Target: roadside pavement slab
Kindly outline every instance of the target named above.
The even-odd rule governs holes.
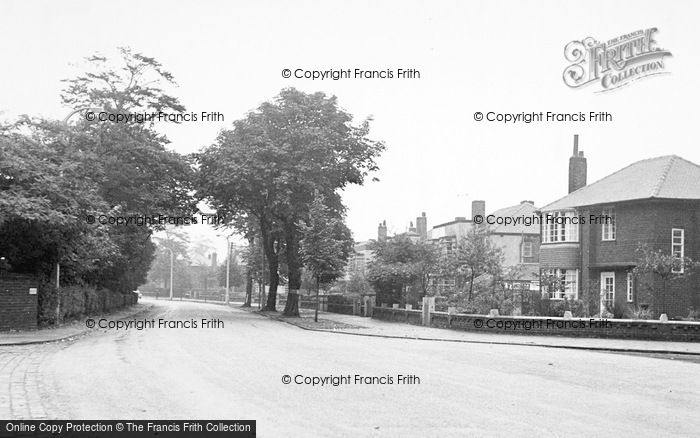
[[[109,316],[110,319],[119,320],[132,318],[151,309],[152,304],[144,303],[140,302],[132,306],[113,313],[97,315],[98,316],[84,316],[72,321],[64,323],[57,327],[50,327],[31,330],[0,332],[0,346],[25,345],[68,340],[81,335],[92,330],[86,327],[85,322],[86,318],[94,318],[100,316],[104,317]]]
[[[453,342],[518,345],[591,350],[670,354],[700,355],[700,343],[626,339],[573,337],[536,335],[471,332],[414,325],[405,323],[386,321],[365,317],[324,312],[319,312],[319,323],[313,323],[313,310],[300,309],[301,318],[292,318],[282,317],[281,313],[255,312],[307,329],[362,336],[371,336]]]

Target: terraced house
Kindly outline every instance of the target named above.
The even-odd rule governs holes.
[[[677,279],[663,286],[653,275],[635,275],[634,269],[640,262],[640,245],[677,259],[688,257],[700,261],[700,166],[675,155],[665,156],[638,161],[590,185],[586,184],[587,164],[583,152],[578,151],[578,136],[574,136],[574,151],[569,164],[569,195],[539,209],[542,215],[542,239],[540,251],[540,273],[550,273],[561,280],[557,287],[543,287],[543,294],[548,294],[550,299],[578,299],[586,295],[599,300],[598,305],[607,310],[624,308],[629,315],[630,310],[649,309],[655,315],[666,312],[670,318],[686,317],[692,309],[700,309],[700,274],[676,269]]]

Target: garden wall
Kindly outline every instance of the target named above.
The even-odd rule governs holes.
[[[27,329],[32,329],[36,328],[37,322],[37,302],[39,282],[34,277],[17,274],[12,274],[0,272],[0,331]]]
[[[680,321],[668,321],[584,318],[538,317],[497,316],[462,314],[449,314],[445,312],[430,312],[430,327],[488,333],[498,333],[514,335],[538,335],[607,338],[619,338],[676,341],[700,342],[700,322]],[[382,320],[422,325],[421,311],[382,307],[374,307],[372,317]]]

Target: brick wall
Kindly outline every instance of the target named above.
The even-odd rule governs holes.
[[[34,329],[37,325],[37,294],[29,295],[29,288],[38,288],[39,284],[33,277],[16,274],[0,273],[0,331],[19,329]]]
[[[673,321],[663,322],[652,320],[634,320],[614,319],[602,320],[586,318],[567,319],[554,317],[519,317],[507,316],[491,317],[484,315],[458,314],[453,315],[443,312],[431,312],[431,327],[489,333],[516,335],[538,335],[605,338],[619,338],[676,341],[700,342],[700,322]],[[397,309],[385,307],[375,307],[372,317],[377,319],[421,325],[420,312],[413,310]],[[511,328],[505,328],[507,324]]]
[[[542,244],[540,248],[540,266],[544,269],[555,268],[580,269],[581,263],[581,251],[579,243],[560,243],[556,244]]]

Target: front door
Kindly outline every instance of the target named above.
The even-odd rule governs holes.
[[[605,311],[611,312],[614,304],[615,296],[615,272],[601,272],[601,294],[600,292],[601,299],[601,315]]]

